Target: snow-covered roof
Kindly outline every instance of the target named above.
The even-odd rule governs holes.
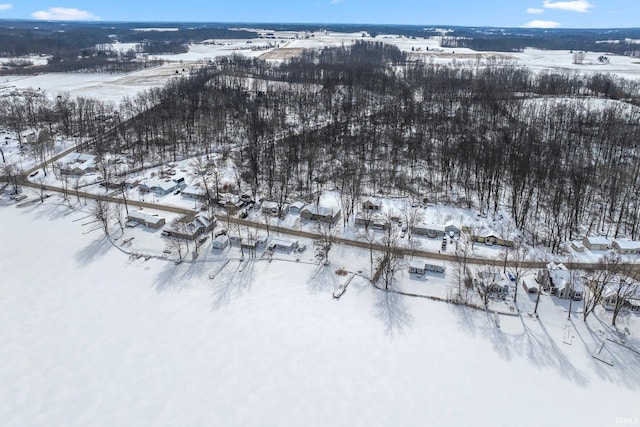
[[[296,246],[298,242],[296,240],[280,239],[274,239],[271,241],[271,245],[281,247],[286,247],[291,248]]]
[[[620,249],[625,250],[640,250],[640,241],[635,241],[619,239],[615,239],[614,242]]]
[[[168,192],[177,187],[176,183],[171,180],[167,181],[151,179],[143,183],[147,188],[152,189],[159,189],[164,192]]]
[[[425,269],[425,264],[424,260],[417,260],[415,259],[410,261],[410,266],[411,268],[420,269]]]
[[[622,283],[621,280],[625,280],[620,277],[616,277],[613,282],[605,286],[602,296],[606,298],[616,295]],[[629,290],[622,293],[626,295],[625,299],[640,299],[640,286],[636,283],[632,283],[634,284],[629,284]]]
[[[93,155],[82,153],[74,152],[69,154],[60,160],[64,163],[83,163],[91,161],[95,161],[95,156]]]
[[[140,210],[133,210],[129,212],[128,218],[135,219],[149,223],[156,224],[165,219],[156,215],[154,215],[144,211]]]
[[[202,187],[193,185],[189,185],[182,190],[182,194],[184,195],[191,196],[202,196],[206,194],[206,190]]]
[[[601,236],[586,236],[585,238],[589,243],[591,245],[609,245],[610,243],[609,239],[605,237]]]
[[[521,279],[521,282],[525,285],[527,289],[531,289],[533,288],[538,289],[539,285],[535,278],[531,276],[526,276]]]
[[[325,216],[333,216],[334,210],[331,208],[321,206],[317,206],[313,204],[308,204],[310,205],[306,205],[304,209],[308,211],[312,214],[314,215]]]
[[[298,209],[298,210],[302,209],[305,205],[305,203],[301,201],[296,201],[291,204],[291,208]]]

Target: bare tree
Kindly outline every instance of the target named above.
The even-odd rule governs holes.
[[[93,208],[92,213],[97,220],[102,224],[105,235],[109,236],[109,222],[111,219],[113,214],[110,202],[106,200],[100,199],[96,200]]]
[[[468,266],[468,258],[470,250],[468,241],[462,241],[458,240],[455,252],[455,261],[453,262],[454,270],[454,275],[457,280],[457,296],[462,300],[467,301],[467,292],[468,288],[466,285],[467,280],[469,277]],[[464,299],[463,296],[463,290],[465,290],[464,295]]]
[[[328,265],[329,263],[329,259],[328,255],[333,243],[335,240],[335,235],[336,231],[333,223],[328,222],[324,221],[318,221],[316,224],[316,230],[319,236],[318,241],[324,253],[325,259],[325,264]]]
[[[527,263],[527,257],[529,253],[529,249],[526,246],[519,245],[514,249],[512,251],[512,261],[511,261],[513,276],[515,280],[514,303],[517,302],[518,291],[520,280],[530,272],[531,270]]]
[[[400,268],[403,256],[399,246],[397,235],[389,227],[382,241],[383,249],[377,258],[377,267],[380,273],[380,277],[384,284],[386,290],[392,289],[395,282],[395,275]]]
[[[418,224],[423,221],[424,215],[423,211],[421,209],[414,207],[410,207],[404,210],[404,223],[407,228],[407,234],[409,241],[412,236],[412,228]]]
[[[630,277],[625,275],[620,275],[609,287],[614,293],[605,296],[609,299],[615,298],[612,310],[612,326],[616,326],[616,320],[624,307],[628,299],[633,298],[637,298],[640,294],[640,287],[637,281]]]
[[[22,170],[16,165],[12,163],[4,163],[0,169],[1,175],[6,177],[7,181],[13,186],[13,193],[18,195],[19,189],[19,180],[21,173],[22,175]]]
[[[606,255],[599,260],[595,269],[588,271],[587,278],[587,289],[585,289],[583,319],[585,322],[588,317],[602,301],[603,294],[607,286],[611,284],[620,270],[621,259],[619,255],[611,256]]]

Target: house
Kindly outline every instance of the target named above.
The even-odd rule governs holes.
[[[498,272],[494,272],[487,270],[482,271],[478,271],[475,280],[475,285],[483,294],[490,293],[501,295],[507,294],[509,291],[509,282],[503,273]]]
[[[162,180],[150,179],[140,184],[139,188],[141,192],[152,192],[159,196],[166,195],[178,189],[178,185],[174,181],[170,179]]]
[[[640,285],[636,283],[622,283],[624,279],[618,276],[614,282],[606,286],[602,295],[602,302],[604,307],[609,310],[613,310],[616,306],[619,297],[622,299],[622,308],[636,313],[640,312]],[[629,286],[621,292],[620,286]]]
[[[355,225],[357,226],[370,227],[375,229],[384,230],[389,229],[391,222],[383,216],[377,213],[371,214],[369,210],[369,212],[358,212],[355,217]]]
[[[176,224],[172,224],[165,230],[167,235],[173,237],[190,240],[194,240],[203,234],[212,230],[215,226],[217,221],[215,217],[210,217],[206,212],[200,212],[192,218],[188,217],[184,217]]]
[[[563,299],[572,299],[575,301],[581,301],[584,297],[584,286],[582,282],[576,281],[575,280],[572,286],[571,283],[572,282],[562,281],[559,286],[555,288],[555,294],[558,298]]]
[[[612,243],[612,247],[621,254],[640,254],[640,241],[634,241],[619,239],[615,239]]]
[[[297,202],[292,203],[289,208],[289,213],[292,214],[300,214],[301,210],[304,208],[305,204],[306,203],[299,201],[295,201]]]
[[[245,201],[240,197],[234,194],[224,193],[226,194],[221,194],[217,202],[220,207],[230,214],[234,214],[238,212],[245,205]]]
[[[513,247],[514,245],[513,241],[507,240],[494,231],[487,229],[488,230],[483,230],[471,236],[472,240],[479,243],[484,243],[488,245],[496,245],[509,247]]]
[[[445,232],[446,227],[444,225],[432,224],[426,224],[422,223],[424,224],[415,225],[411,227],[411,231],[412,235],[417,235],[426,236],[432,238],[441,238],[445,236],[446,230]]]
[[[309,204],[302,209],[300,213],[301,218],[308,220],[314,221],[318,221],[330,223],[334,223],[340,218],[341,214],[341,210]]]
[[[277,250],[285,252],[292,252],[297,248],[298,244],[298,240],[278,239],[273,239],[269,245],[269,249],[273,250]]]
[[[67,175],[83,175],[87,173],[94,172],[97,170],[97,165],[95,160],[95,156],[92,155],[74,152],[64,157],[60,160],[61,165],[60,170],[61,173]]]
[[[534,294],[538,293],[540,287],[538,283],[535,279],[535,278],[530,276],[526,276],[521,279],[521,284],[525,292],[529,293]]]
[[[583,242],[584,246],[590,250],[605,250],[609,249],[610,241],[606,237],[600,236],[588,236],[583,238]]]
[[[285,214],[289,211],[289,204],[284,204],[280,207],[277,202],[269,201],[263,201],[261,204],[261,212],[268,215],[279,216]]]
[[[538,280],[544,290],[561,299],[565,299],[582,300],[584,295],[584,285],[581,283],[574,280],[572,285],[571,273],[563,263],[557,264],[553,262],[550,262],[545,269],[539,272]]]
[[[212,242],[212,248],[216,249],[221,250],[225,248],[229,245],[229,238],[225,235],[217,235]]]
[[[207,193],[205,189],[197,185],[188,185],[181,191],[182,197],[185,198],[201,201],[205,201],[207,198]]]
[[[368,198],[369,199],[365,199],[362,203],[362,209],[365,210],[376,211],[376,212],[381,210],[381,203],[378,201],[374,199]]]
[[[142,210],[138,210],[130,211],[128,216],[127,221],[131,221],[136,223],[141,224],[149,228],[158,229],[164,225],[166,221],[164,217],[160,217],[156,214],[151,214]]]

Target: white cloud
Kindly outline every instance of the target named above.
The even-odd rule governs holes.
[[[586,13],[594,6],[587,1],[589,0],[560,1],[554,2],[548,0],[544,0],[543,3],[544,8],[551,9],[556,9],[568,11],[572,11]]]
[[[331,0],[331,4],[336,4],[344,2],[346,0]]]
[[[535,20],[533,20],[523,25],[522,27],[527,28],[557,28],[560,24],[560,23],[553,21]]]
[[[45,11],[37,11],[33,13],[31,17],[42,20],[62,20],[67,21],[86,20],[84,21],[93,20],[99,20],[100,18],[87,11],[84,11],[74,8],[52,7]]]
[[[5,11],[10,9],[14,6],[11,4],[0,4],[0,11]]]
[[[544,13],[544,9],[536,8],[528,8],[527,11],[528,14],[540,14]]]

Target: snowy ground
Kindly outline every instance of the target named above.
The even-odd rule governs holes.
[[[532,425],[613,426],[622,419],[639,422],[640,356],[608,340],[599,356],[613,367],[591,357],[604,338],[621,339],[607,327],[607,313],[600,313],[585,326],[577,313],[568,324],[565,304],[545,297],[540,305],[541,318],[501,316],[498,330],[492,317],[483,312],[423,299],[405,298],[375,290],[363,279],[356,277],[340,300],[332,299],[333,290],[346,278],[335,274],[335,265],[324,267],[306,262],[230,260],[213,280],[208,276],[220,266],[219,254],[209,253],[197,262],[179,264],[159,259],[131,258],[107,242],[99,231],[87,232],[82,213],[56,204],[57,196],[40,203],[25,203],[22,207],[0,206],[0,269],[3,279],[0,285],[0,417],[4,426],[223,425]],[[330,252],[335,262],[353,270],[368,266],[367,255],[338,247]],[[631,332],[623,339],[636,348],[640,347],[638,318],[630,317],[620,323]]]
[[[190,44],[188,53],[172,55],[151,55],[150,59],[162,59],[170,62],[166,65],[125,74],[95,74],[67,73],[45,74],[34,76],[0,76],[0,93],[25,88],[40,88],[55,96],[60,93],[67,92],[74,96],[92,97],[106,101],[120,102],[125,96],[131,96],[140,91],[165,84],[168,79],[193,66],[199,66],[216,57],[234,54],[273,60],[282,60],[299,54],[304,49],[319,49],[330,46],[338,46],[354,43],[358,40],[380,41],[398,46],[401,50],[413,53],[416,58],[439,64],[455,64],[459,66],[476,66],[483,63],[488,59],[503,59],[539,71],[549,70],[582,73],[609,73],[632,79],[640,78],[640,62],[635,58],[608,54],[603,44],[603,52],[588,52],[583,64],[573,64],[573,55],[570,51],[529,49],[514,53],[492,52],[479,52],[464,48],[439,48],[439,37],[416,39],[394,35],[381,35],[375,38],[362,37],[362,33],[343,33],[319,32],[308,38],[303,38],[303,33],[298,33],[300,38],[295,39],[295,32],[275,32],[276,39],[228,40],[211,40],[206,43]],[[130,44],[115,44],[110,48],[120,50],[132,48]],[[600,64],[596,58],[603,55],[609,57],[609,64]],[[268,30],[259,30],[262,34]]]

